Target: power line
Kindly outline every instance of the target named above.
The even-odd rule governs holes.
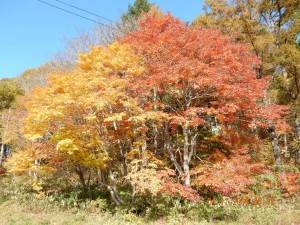
[[[138,39],[142,39],[141,38],[129,32],[126,32],[120,29],[121,28],[116,28],[89,18],[76,13],[72,12],[68,10],[57,6],[41,0],[36,0],[42,3],[60,10],[87,20],[97,24],[100,25],[101,25],[114,30],[131,36]],[[63,2],[59,0],[54,0],[60,3],[68,6],[79,10],[87,13],[98,17],[114,23],[118,25],[122,26],[122,25],[118,23],[106,18],[96,14],[80,8],[76,6]],[[189,35],[186,41],[179,52],[176,55],[181,53],[187,43],[190,38],[191,35]],[[173,61],[174,59],[175,58],[171,57],[166,61]],[[144,34],[146,35],[152,37],[152,35],[145,33]],[[127,27],[123,25],[125,28]]]
[[[84,9],[78,7],[64,2],[63,1],[55,0],[55,1],[68,6],[84,12],[97,17],[108,21],[114,23],[118,25],[120,25],[120,24],[116,22],[105,17],[101,16],[97,14]]]
[[[76,9],[89,14],[97,17],[101,19],[103,19],[110,22],[115,24],[119,26],[124,26],[126,28],[129,28],[127,27],[126,26],[114,21],[103,16],[101,16],[97,14],[84,9],[78,7],[74,5],[67,3],[64,2],[59,0],[53,0],[55,1],[65,5]],[[120,31],[126,34],[126,32],[124,32],[119,29],[119,31]],[[128,29],[126,30],[129,31]],[[148,35],[147,33],[146,35]]]
[[[111,29],[125,33],[125,32],[122,31],[118,29],[105,24],[92,19],[86,17],[75,13],[70,11],[57,6],[41,0],[37,0],[37,1],[52,7],[55,8],[60,9],[58,10],[64,11],[68,13],[79,17],[92,22],[97,24],[100,25],[104,26]]]
[[[37,1],[47,5],[63,11],[68,13],[74,15],[92,22],[106,27],[122,33],[126,35],[126,34],[138,39],[142,39],[141,38],[129,32],[126,32],[120,29],[121,28],[116,28],[89,18],[78,14],[65,9],[41,0],[37,0]],[[93,13],[70,4],[57,0],[54,1],[56,1],[63,4],[71,7],[98,17],[101,18],[105,19],[114,23],[118,25],[122,25],[111,20]],[[190,37],[190,34],[186,41],[182,47],[182,49],[176,54],[179,54],[184,48],[184,47],[187,43]],[[169,60],[166,61],[172,61],[175,59],[172,57],[171,56]],[[143,34],[152,37],[152,35],[145,33]],[[124,26],[125,28],[127,27],[125,26]]]
[[[114,30],[120,32],[124,34],[127,34],[138,39],[140,39],[140,38],[134,35],[129,32],[126,32],[120,29],[121,28],[116,28],[103,23],[97,21],[84,16],[78,14],[65,9],[49,3],[41,0],[37,0],[37,1],[52,7],[63,11],[68,13],[79,17],[97,24]],[[66,5],[82,11],[106,20],[114,23],[121,26],[122,25],[118,23],[106,18],[90,12],[86,10],[80,8],[63,2],[58,0],[54,0],[56,1]],[[152,36],[150,35],[145,33],[145,35]],[[126,28],[125,25],[124,27]]]

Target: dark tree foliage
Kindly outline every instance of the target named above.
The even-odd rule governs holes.
[[[24,93],[24,91],[17,86],[12,80],[6,79],[4,79],[0,81],[0,111],[11,107],[14,103],[18,95],[23,95]]]
[[[122,20],[124,21],[128,20],[128,19],[133,17],[134,18],[138,18],[141,14],[143,12],[149,12],[151,5],[148,1],[149,0],[136,0],[133,5],[129,4],[128,8],[128,12],[124,13],[122,16]]]

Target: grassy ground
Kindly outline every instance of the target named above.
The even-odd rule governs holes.
[[[141,224],[153,225],[176,224],[192,225],[195,224],[230,224],[234,225],[239,224],[266,224],[295,225],[300,224],[300,209],[291,204],[287,204],[266,208],[241,208],[241,215],[238,220],[233,222],[227,221],[208,222],[204,220],[202,221],[193,221],[184,217],[179,215],[172,217],[155,221],[147,221],[132,214],[128,214],[122,215],[121,213],[113,215],[109,213],[97,212],[99,213],[90,213],[83,211],[78,211],[68,210],[64,211],[60,210],[52,212],[38,209],[30,209],[25,205],[21,205],[15,200],[7,200],[0,203],[0,225],[29,225],[33,224],[46,225],[96,225],[103,224],[107,225],[128,224]]]
[[[144,220],[134,215],[124,215],[118,214],[114,215],[107,213],[87,213],[83,211],[81,212],[72,212],[72,210],[65,211],[51,212],[40,211],[38,210],[30,211],[24,206],[17,204],[17,202],[9,200],[0,204],[0,225],[29,225],[34,224],[46,225],[50,224],[57,225],[99,225],[103,224],[108,225],[143,224],[155,224],[159,225],[168,224],[200,224],[197,222],[193,223],[193,222],[181,218],[177,221],[172,221],[160,220],[153,222]]]

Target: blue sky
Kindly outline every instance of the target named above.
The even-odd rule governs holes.
[[[0,27],[1,31],[0,40],[0,78],[19,76],[25,69],[37,67],[48,61],[56,53],[64,49],[63,38],[76,37],[79,31],[86,31],[96,25],[91,22],[43,4],[35,0],[0,0]],[[61,0],[63,1],[112,20],[117,20],[122,13],[126,12],[129,4],[133,4],[135,0],[114,0],[110,1],[98,0]],[[191,21],[203,12],[202,7],[204,0],[149,0],[149,2],[154,3],[160,7],[164,12],[171,12],[174,16],[179,18],[184,21]],[[87,17],[97,20],[97,18],[71,8],[68,8],[54,0],[43,0],[47,2],[69,10]],[[107,23],[104,20],[100,22]]]

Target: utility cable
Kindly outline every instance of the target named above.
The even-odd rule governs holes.
[[[81,8],[71,4],[63,2],[64,1],[57,0],[53,0],[55,1],[65,5],[76,9],[89,14],[105,20],[115,24],[119,26],[123,26],[128,29],[128,27],[127,27],[123,24],[117,22],[107,18],[103,16],[101,16],[97,14]],[[120,31],[126,34],[127,34],[127,33],[120,30],[118,31]],[[150,36],[152,36],[146,33],[144,34]],[[128,30],[129,32],[131,31],[129,30]]]
[[[59,0],[55,0],[55,1],[65,5],[76,9],[89,14],[97,17],[108,21],[114,23],[118,25],[120,25],[120,24],[116,22],[105,17],[101,16],[97,14],[84,9],[78,7],[64,2]]]
[[[114,30],[120,32],[124,34],[127,34],[138,39],[141,39],[135,35],[131,34],[130,32],[126,32],[120,29],[121,28],[116,28],[100,22],[89,18],[76,13],[72,12],[68,10],[55,5],[49,3],[45,1],[39,0],[37,0],[37,1],[52,7],[63,11],[68,13],[79,17],[97,24]],[[56,1],[66,5],[77,9],[88,13],[92,15],[94,15],[100,18],[106,19],[106,20],[114,23],[118,25],[122,25],[118,23],[106,18],[90,12],[86,10],[81,9],[78,7],[65,3],[61,1],[55,0]],[[150,35],[145,33],[145,35],[152,36]]]
[[[57,6],[41,0],[37,0],[37,1],[57,9],[64,11],[68,13],[79,17],[87,20],[97,24],[100,25],[104,26],[111,29],[125,33],[125,32],[122,31],[118,29],[105,24],[89,18],[75,13],[70,11]]]

